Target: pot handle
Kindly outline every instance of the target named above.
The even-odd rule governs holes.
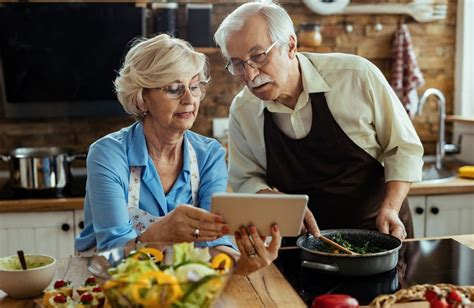
[[[86,159],[87,157],[87,153],[77,153],[79,154],[68,155],[67,157],[67,161],[70,162],[71,162],[76,159]]]
[[[11,158],[11,156],[7,155],[0,154],[1,161],[2,160],[5,162],[9,162]]]
[[[309,261],[302,261],[301,266],[304,267],[309,268],[326,271],[334,272],[338,272],[339,270],[339,268],[337,264],[326,264]]]

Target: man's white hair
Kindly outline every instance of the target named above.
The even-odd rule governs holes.
[[[227,40],[230,34],[237,32],[242,29],[245,23],[249,18],[258,14],[263,17],[267,24],[268,28],[268,34],[273,42],[278,41],[277,45],[284,46],[288,46],[291,35],[296,37],[293,23],[290,17],[284,8],[270,0],[259,0],[261,1],[246,3],[240,6],[226,17],[222,22],[214,35],[214,39],[219,46],[224,57],[230,58],[227,48]]]

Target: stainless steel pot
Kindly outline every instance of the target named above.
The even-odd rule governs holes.
[[[87,154],[73,154],[71,150],[58,147],[26,147],[12,150],[8,155],[0,155],[1,158],[10,165],[10,184],[13,189],[22,189],[32,191],[39,191],[55,189],[60,190],[64,189],[70,183],[70,162],[77,158],[85,158]]]
[[[335,229],[321,231],[321,234],[332,239],[337,233],[346,240],[357,246],[363,246],[368,240],[370,244],[385,250],[384,252],[359,255],[337,254],[321,252],[324,251],[325,243],[311,235],[304,235],[299,237],[297,241],[297,246],[301,248],[302,258],[302,266],[334,274],[356,276],[365,276],[377,274],[389,271],[397,265],[398,259],[398,254],[402,244],[401,240],[393,236],[374,231],[355,229]]]

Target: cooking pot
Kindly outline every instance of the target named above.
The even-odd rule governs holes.
[[[311,235],[303,235],[299,237],[296,244],[301,249],[302,259],[302,266],[322,271],[328,273],[353,276],[365,276],[378,274],[392,270],[397,264],[399,251],[402,245],[401,240],[393,236],[374,231],[357,229],[336,229],[332,230],[322,230],[321,234],[332,239],[337,234],[347,241],[356,246],[362,246],[367,242],[372,246],[382,248],[384,252],[355,255],[330,253],[322,252],[327,245],[321,240],[316,238]]]
[[[73,154],[72,150],[58,147],[26,147],[12,150],[8,155],[0,155],[5,162],[9,162],[10,168],[10,186],[14,189],[18,189],[32,191],[61,190],[68,186],[70,179],[70,163],[77,158],[85,158],[87,154]]]

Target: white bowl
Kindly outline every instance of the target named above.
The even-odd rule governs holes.
[[[25,255],[28,269],[23,271],[17,256],[12,256],[0,258],[0,288],[11,297],[16,298],[28,298],[35,297],[42,294],[42,292],[51,282],[55,275],[56,259],[50,256],[42,255]]]

